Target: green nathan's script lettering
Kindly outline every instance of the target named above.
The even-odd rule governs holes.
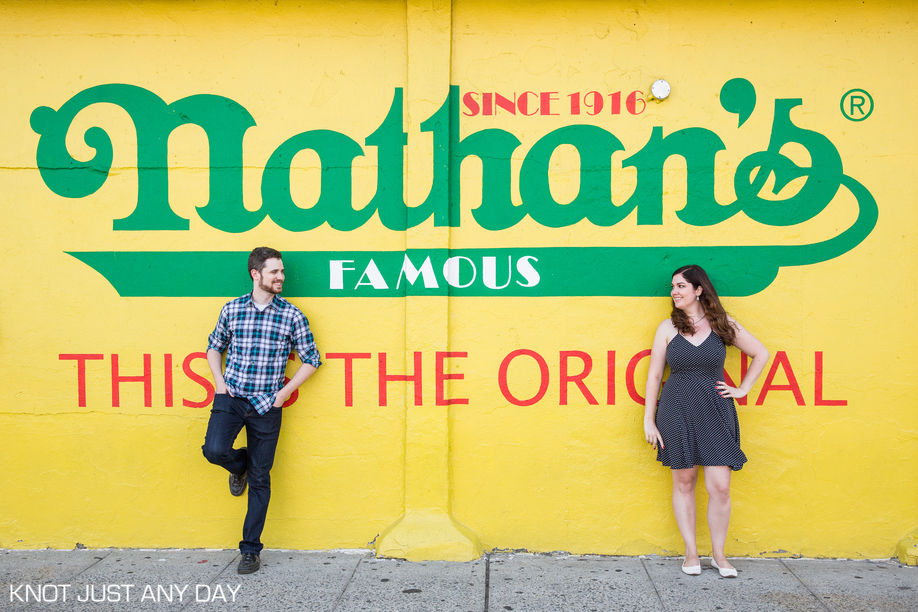
[[[115,104],[129,113],[137,133],[138,193],[133,213],[112,223],[115,231],[188,230],[190,221],[176,214],[169,203],[168,140],[174,129],[189,123],[203,128],[209,145],[209,200],[196,211],[205,224],[229,234],[250,231],[267,217],[284,230],[303,233],[326,224],[345,233],[365,225],[375,214],[386,229],[400,232],[431,220],[436,227],[460,225],[461,162],[473,156],[482,166],[481,204],[470,212],[478,226],[494,232],[510,228],[527,217],[544,227],[563,228],[582,222],[609,228],[634,213],[638,225],[663,224],[663,169],[669,157],[682,157],[686,168],[685,206],[675,212],[682,223],[695,226],[713,226],[741,212],[762,225],[784,226],[802,223],[821,213],[843,185],[858,201],[858,220],[835,237],[812,244],[724,246],[683,245],[635,247],[542,245],[536,248],[438,249],[407,251],[304,251],[285,254],[309,274],[301,279],[291,273],[286,295],[390,297],[408,295],[490,296],[665,295],[667,279],[659,276],[678,263],[700,263],[716,278],[723,295],[750,295],[764,289],[775,279],[781,266],[808,265],[836,257],[858,245],[876,227],[878,204],[866,188],[843,172],[841,155],[825,135],[796,126],[789,115],[802,99],[775,99],[770,139],[764,150],[746,156],[734,171],[735,202],[721,205],[715,198],[715,157],[726,145],[713,131],[695,126],[664,134],[663,126],[654,126],[645,145],[620,163],[637,171],[634,192],[621,203],[612,199],[612,155],[625,149],[618,137],[599,126],[575,124],[548,131],[529,148],[518,171],[521,205],[512,201],[512,156],[522,143],[513,133],[494,127],[462,136],[459,129],[459,90],[453,85],[441,107],[419,126],[433,141],[431,189],[422,203],[410,207],[404,200],[404,156],[406,144],[403,90],[396,87],[388,113],[362,146],[377,148],[377,190],[368,205],[355,207],[352,189],[354,160],[366,152],[356,140],[338,131],[319,129],[296,134],[279,145],[263,166],[260,209],[247,210],[242,191],[243,137],[256,122],[244,107],[226,97],[196,94],[168,104],[153,93],[134,85],[108,84],[81,91],[56,110],[43,106],[32,111],[31,126],[39,135],[37,164],[45,184],[60,197],[81,198],[99,191],[110,173],[113,156],[112,141],[101,126],[87,129],[82,138],[96,153],[87,162],[74,159],[66,149],[66,137],[78,112],[97,103]],[[100,272],[124,296],[233,296],[246,289],[218,273],[244,254],[226,252],[73,252],[73,256]],[[579,153],[579,190],[572,202],[558,203],[550,189],[550,160],[561,145],[572,147]],[[301,207],[292,199],[290,167],[297,153],[312,150],[321,161],[319,192],[312,207]],[[719,92],[722,109],[737,115],[740,129],[756,108],[756,93],[750,81],[733,78]],[[788,144],[799,145],[809,154],[810,166],[801,166],[780,152]],[[190,257],[202,276],[176,283]],[[802,178],[802,185],[791,195],[777,200],[784,187]],[[761,196],[772,175],[775,199]]]
[[[511,200],[511,157],[522,141],[506,130],[491,128],[459,137],[459,89],[454,85],[439,110],[421,124],[421,131],[433,133],[432,184],[424,203],[410,207],[404,200],[404,151],[407,141],[403,117],[403,90],[396,87],[389,110],[379,127],[364,139],[364,146],[378,149],[377,192],[366,206],[354,208],[352,188],[353,161],[365,151],[351,136],[327,129],[305,131],[280,144],[263,166],[260,209],[252,211],[243,206],[242,145],[246,131],[256,124],[248,110],[227,97],[199,94],[168,103],[144,88],[125,84],[108,84],[90,88],[75,95],[56,111],[43,105],[32,113],[31,126],[38,133],[37,164],[46,185],[57,195],[80,199],[97,191],[108,177],[113,158],[112,141],[102,127],[90,127],[83,136],[96,155],[86,162],[75,160],[66,149],[66,136],[77,113],[93,104],[110,103],[127,111],[137,131],[138,203],[129,217],[114,220],[113,230],[188,230],[189,222],[172,211],[169,200],[167,159],[169,135],[186,123],[201,127],[208,138],[210,164],[209,201],[196,209],[202,221],[223,232],[240,233],[256,227],[267,215],[281,228],[298,233],[327,224],[338,231],[350,231],[363,225],[378,211],[380,222],[390,230],[403,231],[433,218],[434,226],[458,226],[461,196],[460,165],[467,157],[477,157],[482,165],[481,204],[471,214],[483,229],[497,231],[511,227],[527,216],[544,227],[563,228],[585,220],[602,227],[616,225],[636,209],[638,225],[662,225],[663,166],[672,155],[684,158],[686,166],[686,205],[676,213],[683,223],[698,226],[714,225],[742,211],[759,223],[778,226],[797,224],[816,216],[831,202],[843,180],[842,161],[836,148],[824,135],[796,126],[789,117],[791,109],[803,103],[798,99],[776,99],[770,142],[765,150],[751,154],[739,164],[734,177],[736,201],[720,205],[714,194],[715,155],[726,147],[719,135],[705,128],[685,128],[664,136],[662,126],[654,127],[644,147],[621,162],[623,166],[637,169],[635,192],[623,202],[612,201],[612,154],[625,149],[618,137],[601,127],[580,124],[561,127],[542,136],[527,152],[519,172],[521,204],[516,206]],[[571,203],[556,202],[549,186],[549,163],[554,152],[561,145],[573,146],[579,154],[580,190]],[[300,151],[313,150],[321,161],[321,179],[316,203],[309,208],[298,207],[291,194],[291,162]],[[733,79],[725,84],[720,95],[724,110],[740,115],[740,126],[755,107],[755,91],[746,79]],[[784,200],[764,199],[759,194],[773,172],[776,193],[793,180],[805,176],[805,183],[797,193]],[[779,152],[788,142],[800,144],[810,156],[811,166],[801,167]]]

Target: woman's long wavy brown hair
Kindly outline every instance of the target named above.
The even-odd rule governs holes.
[[[672,277],[680,273],[686,281],[692,285],[693,289],[702,288],[702,293],[699,300],[713,330],[727,346],[733,345],[736,337],[736,330],[728,321],[726,312],[721,303],[718,295],[706,272],[699,265],[686,265],[673,272]],[[696,332],[692,322],[685,312],[676,307],[674,301],[671,316],[672,323],[682,335],[692,335]]]

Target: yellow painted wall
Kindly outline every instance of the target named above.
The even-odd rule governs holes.
[[[65,198],[48,188],[39,170],[32,112],[43,105],[55,110],[93,86],[120,83],[142,87],[168,103],[197,94],[219,95],[241,104],[256,121],[243,140],[245,208],[259,210],[264,165],[281,143],[306,130],[333,130],[358,142],[364,153],[353,162],[353,208],[364,206],[377,191],[377,151],[364,143],[385,118],[397,87],[405,90],[405,194],[410,205],[421,205],[433,182],[433,138],[420,128],[456,86],[459,94],[555,92],[557,115],[460,115],[458,137],[498,128],[520,139],[511,164],[513,202],[520,205],[519,171],[530,148],[551,131],[577,124],[597,126],[617,137],[625,151],[612,154],[612,200],[620,204],[635,190],[636,173],[621,162],[643,148],[654,130],[706,129],[724,141],[715,161],[715,192],[722,205],[735,200],[734,175],[744,158],[767,148],[777,99],[801,98],[789,116],[796,126],[824,135],[839,152],[845,175],[862,184],[878,204],[878,222],[866,238],[849,251],[819,263],[782,267],[774,281],[749,296],[724,296],[725,307],[785,362],[768,367],[739,413],[747,467],[734,474],[729,555],[887,557],[918,522],[918,407],[914,369],[918,344],[912,328],[916,271],[916,86],[910,77],[918,53],[913,3],[811,2],[537,2],[520,7],[491,2],[280,2],[5,2],[0,5],[0,47],[3,65],[0,178],[5,260],[0,288],[0,439],[8,460],[0,479],[0,547],[233,547],[238,540],[246,502],[227,495],[225,474],[200,456],[209,409],[184,406],[205,400],[205,389],[182,368],[187,355],[203,351],[221,305],[235,295],[122,297],[103,275],[69,254],[90,251],[247,251],[264,243],[288,252],[519,248],[804,245],[832,239],[856,223],[859,201],[843,186],[823,212],[802,223],[769,226],[739,214],[708,227],[685,224],[676,213],[686,205],[685,163],[671,156],[663,169],[662,224],[639,224],[634,214],[607,228],[586,221],[551,228],[528,217],[504,230],[483,230],[471,211],[481,204],[482,162],[471,157],[461,165],[458,226],[435,226],[432,219],[405,231],[391,230],[376,215],[357,229],[290,231],[269,218],[247,232],[231,233],[207,225],[195,209],[208,202],[208,145],[200,127],[179,126],[168,139],[169,205],[189,230],[117,231],[112,221],[129,216],[138,198],[137,137],[129,114],[110,103],[92,105],[78,115],[66,137],[71,154],[84,161],[94,154],[81,140],[88,127],[102,126],[113,142],[113,168],[99,191],[82,198]],[[353,361],[353,406],[345,405],[345,360],[329,357],[285,414],[264,541],[270,548],[364,547],[375,540],[382,555],[457,558],[484,548],[614,554],[679,553],[682,545],[669,505],[670,477],[642,440],[643,405],[628,390],[643,394],[647,360],[627,370],[671,308],[669,298],[631,295],[611,285],[593,295],[427,296],[303,295],[289,298],[308,315],[321,352],[371,354]],[[537,352],[548,366],[546,395],[532,406],[513,405],[498,385],[502,361],[519,349]],[[581,181],[576,150],[565,144],[550,158],[550,186],[559,203],[576,198]],[[292,197],[303,208],[316,202],[321,176],[317,155],[305,151],[294,159]],[[755,87],[756,108],[743,125],[720,105],[721,87],[736,77]],[[422,352],[423,404],[416,407],[411,383],[389,383],[385,407],[378,397],[378,355],[385,352],[389,374],[414,373],[414,352]],[[506,386],[518,399],[533,397],[541,384],[537,362],[524,354],[509,365]],[[572,116],[569,95],[622,92],[622,112]],[[673,95],[631,115],[624,98],[664,77]],[[593,406],[572,382],[563,406],[559,381],[563,351],[573,374],[593,362],[584,383],[597,401]],[[861,122],[845,118],[842,97],[854,88],[870,92],[874,112]],[[121,376],[141,376],[149,354],[151,406],[144,406],[144,382],[121,382],[119,406],[113,400],[113,354]],[[446,397],[468,402],[437,406],[436,352],[466,353],[446,360]],[[670,271],[686,261],[665,261],[632,274],[657,279],[665,296]],[[85,406],[79,406],[77,361],[61,355],[102,355],[85,362]],[[201,274],[192,255],[174,278],[194,282]],[[790,145],[780,152],[805,167],[812,163],[803,147]],[[802,188],[802,178],[772,198],[779,204]],[[231,270],[245,291],[245,254]],[[741,359],[734,348],[726,369],[737,377]],[[800,388],[762,390],[773,366],[773,385]],[[189,367],[209,379],[203,358]],[[698,538],[704,551],[707,531],[700,517]]]

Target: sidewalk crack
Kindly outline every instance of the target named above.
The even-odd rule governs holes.
[[[81,569],[72,576],[69,580],[72,580],[84,572],[93,567],[99,563],[113,553],[115,549],[109,549],[107,553],[101,557],[94,557],[95,561],[87,566]],[[96,552],[102,552],[100,551],[93,551]]]
[[[225,564],[219,571],[215,573],[214,577],[207,583],[208,587],[210,586],[221,577],[230,566],[239,558],[240,554],[238,553],[232,557],[230,561]],[[183,605],[179,610],[183,610],[189,606],[193,601],[189,596],[188,602]]]
[[[368,555],[362,555],[359,559],[338,596],[332,609],[332,612],[337,611],[340,605],[347,590],[351,583],[356,572],[364,559],[368,557]]]
[[[642,557],[640,560],[643,568],[653,588],[655,594],[660,605],[660,609],[665,611],[665,606],[654,582],[651,576],[646,564],[646,560]]]
[[[490,578],[490,553],[485,553],[485,566],[484,595],[484,603],[483,612],[489,612]]]
[[[785,560],[779,558],[778,560],[781,565],[791,573],[794,577],[814,598],[826,612],[832,612],[831,608],[829,608],[817,594],[813,592],[811,588],[783,561]]]
[[[100,557],[94,555],[94,561],[88,565],[80,569],[62,581],[66,581],[68,583],[74,583],[79,576],[99,563],[113,553],[115,549],[108,549],[107,553]],[[34,600],[32,601],[28,601],[24,607],[35,609],[32,607],[41,602]],[[100,553],[105,549],[95,549],[93,553]]]

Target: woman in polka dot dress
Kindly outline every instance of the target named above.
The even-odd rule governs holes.
[[[730,484],[732,470],[740,470],[747,459],[740,447],[740,434],[734,399],[745,397],[765,367],[770,355],[763,344],[726,313],[708,276],[700,266],[692,265],[679,268],[672,276],[672,315],[658,326],[653,343],[647,383],[644,425],[645,439],[657,452],[657,460],[671,468],[673,481],[672,503],[676,522],[685,543],[685,559],[681,570],[690,575],[699,575],[701,570],[696,540],[696,513],[695,492],[699,466],[703,467],[705,484],[709,497],[707,516],[712,542],[713,567],[724,577],[736,577],[736,571],[726,558],[724,551],[731,509]],[[726,348],[729,344],[737,347],[753,359],[738,388],[729,386],[722,380]],[[658,401],[664,368],[668,362],[671,372]]]

